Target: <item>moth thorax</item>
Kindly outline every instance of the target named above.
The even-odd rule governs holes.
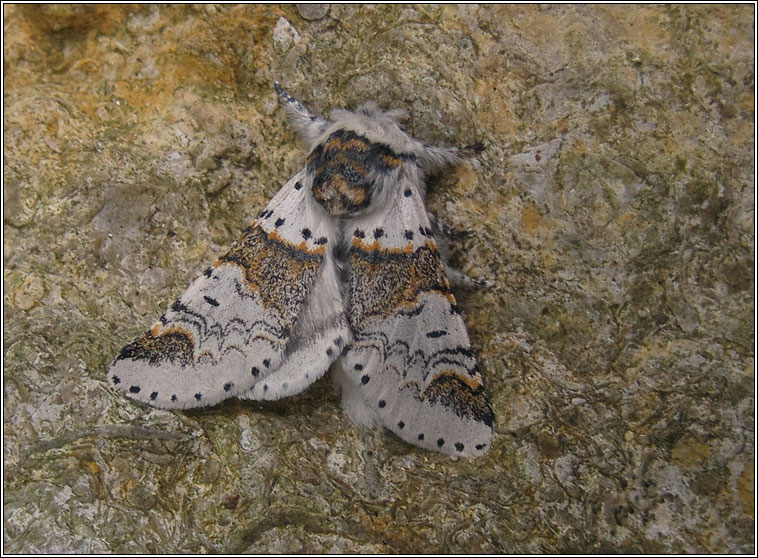
[[[315,199],[330,215],[341,216],[358,214],[367,208],[371,203],[377,180],[401,165],[403,161],[387,147],[382,144],[371,142],[367,138],[349,130],[337,130],[313,149],[308,159],[307,168],[313,177],[311,190]]]

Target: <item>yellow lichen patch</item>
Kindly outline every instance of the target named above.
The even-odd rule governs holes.
[[[477,182],[478,177],[477,173],[471,165],[472,164],[462,164],[455,167],[456,191],[463,193],[468,193],[472,192]]]
[[[508,95],[503,95],[503,84],[496,78],[486,77],[474,83],[474,92],[482,101],[482,108],[478,114],[481,121],[492,132],[507,137],[511,137],[518,133],[518,119],[514,113],[513,107]],[[485,55],[476,64],[489,74],[489,68],[502,66],[502,57],[498,55]]]
[[[16,307],[23,310],[28,310],[35,306],[43,297],[45,293],[45,287],[42,279],[33,275],[28,275],[20,286],[12,291],[12,297]]]
[[[753,505],[754,501],[754,472],[755,462],[754,464],[754,458],[748,461],[745,465],[743,471],[737,481],[737,488],[742,507],[744,513],[754,517],[754,509]]]
[[[198,258],[203,258],[207,254],[209,250],[209,246],[208,242],[204,241],[200,241],[195,244],[190,248],[186,252],[186,257],[193,259]]]
[[[683,438],[678,441],[671,451],[671,456],[674,461],[687,468],[695,466],[703,462],[709,456],[709,449],[708,445],[689,438]]]
[[[540,213],[529,207],[525,207],[522,211],[521,220],[521,227],[524,232],[531,235],[541,224],[542,217]]]

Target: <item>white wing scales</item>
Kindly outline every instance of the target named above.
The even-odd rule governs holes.
[[[107,373],[110,383],[134,399],[162,408],[186,408],[214,404],[229,397],[276,398],[289,393],[280,377],[301,389],[320,377],[334,359],[325,350],[318,352],[327,336],[347,340],[347,330],[341,307],[333,305],[321,318],[332,326],[309,343],[301,343],[294,352],[299,361],[309,360],[314,366],[307,378],[301,370],[293,370],[290,362],[283,366],[289,342],[310,335],[314,324],[307,309],[318,305],[313,301],[314,283],[328,284],[332,266],[322,266],[328,243],[336,237],[336,229],[307,194],[303,184],[304,173],[299,173],[284,186],[249,228],[212,267],[208,268],[147,332],[124,348]],[[260,397],[249,390],[262,383],[271,384]]]
[[[333,123],[315,116],[277,85],[277,91],[298,133],[310,146],[306,166],[282,187],[239,240],[189,287],[150,329],[123,349],[108,371],[109,383],[132,398],[160,408],[185,408],[212,405],[232,396],[244,399],[276,399],[298,393],[322,376],[336,360],[335,376],[343,389],[343,402],[349,415],[357,424],[382,425],[412,444],[451,455],[477,456],[489,451],[493,434],[493,415],[461,316],[458,312],[434,236],[423,198],[423,175],[460,160],[468,150],[431,147],[410,137],[397,126],[398,111],[382,111],[370,103],[353,112],[333,111]]]
[[[290,338],[284,352],[284,362],[279,369],[264,380],[255,384],[251,390],[239,397],[246,399],[275,399],[296,394],[324,374],[348,344],[351,338],[348,322],[345,316],[336,272],[332,258],[326,257],[309,296],[298,317],[298,327]]]
[[[354,238],[350,252],[351,280],[348,308],[354,339],[344,356],[339,374],[348,411],[357,422],[374,422],[383,425],[410,443],[452,455],[474,456],[488,452],[493,432],[493,417],[471,349],[464,323],[456,307],[435,244],[420,192],[411,182],[400,188],[400,200],[390,204],[385,212],[354,220],[348,229]]]

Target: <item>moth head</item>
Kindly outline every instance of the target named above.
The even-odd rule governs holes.
[[[413,140],[401,129],[399,123],[407,114],[402,110],[382,110],[373,102],[369,102],[352,111],[341,109],[332,111],[330,120],[324,120],[318,129],[320,134],[308,136],[301,134],[302,139],[310,140],[307,164],[308,178],[307,182],[314,198],[328,214],[337,217],[351,217],[366,213],[383,204],[403,167],[412,166],[412,158],[403,154]],[[315,124],[311,124],[311,131],[315,131]]]
[[[308,172],[312,194],[318,203],[331,215],[340,217],[360,215],[382,205],[394,192],[403,173],[420,188],[423,188],[423,176],[433,173],[470,155],[465,149],[433,147],[415,139],[405,132],[400,123],[408,116],[403,109],[382,109],[374,102],[367,102],[354,110],[334,109],[329,120],[311,114],[305,107],[275,84],[279,96],[285,107],[291,124],[308,148]]]
[[[349,130],[365,138],[374,145],[381,146],[391,152],[405,163],[410,163],[421,172],[421,177],[433,174],[451,165],[457,164],[463,160],[475,157],[483,149],[480,143],[462,148],[432,146],[413,137],[404,130],[402,123],[408,116],[404,109],[380,109],[375,102],[367,102],[353,111],[339,109],[332,111],[332,123],[318,140],[322,140],[335,130],[342,129]]]

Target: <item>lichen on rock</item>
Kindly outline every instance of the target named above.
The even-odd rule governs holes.
[[[5,5],[4,62],[4,549],[12,553],[389,552],[428,553],[754,553],[754,11],[747,5],[614,6],[532,5],[115,5]],[[430,143],[485,144],[479,161],[430,180],[429,205],[447,224],[475,231],[456,255],[459,266],[496,283],[484,291],[456,291],[495,410],[497,438],[490,454],[473,462],[429,454],[382,432],[359,432],[344,415],[327,380],[296,397],[272,403],[231,402],[201,411],[171,413],[142,407],[109,392],[104,373],[122,346],[137,336],[234,238],[305,159],[275,102],[274,79],[321,114],[370,100],[409,112],[408,131]]]

